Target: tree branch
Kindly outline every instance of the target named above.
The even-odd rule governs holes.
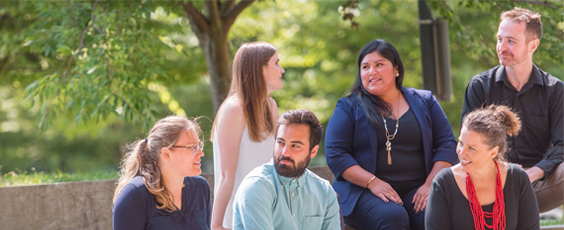
[[[95,21],[95,13],[99,0],[95,0],[97,1],[95,2],[92,9],[91,20],[87,27],[83,30],[81,37],[79,46],[71,57],[68,63],[68,65],[62,77],[62,83],[64,84],[66,77],[66,75],[68,72],[72,63],[76,56],[84,46],[84,40],[85,36],[90,28],[92,27]]]
[[[222,22],[218,7],[218,1],[220,0],[208,0],[204,1],[204,9],[210,21],[212,28],[221,28]]]
[[[210,27],[209,21],[205,18],[205,16],[200,13],[197,8],[194,7],[191,2],[185,3],[180,3],[183,7],[185,13],[188,19],[194,23],[198,28],[201,31],[205,33],[209,33]]]
[[[224,29],[229,30],[229,29],[232,25],[241,12],[253,3],[256,0],[242,0],[233,7],[228,10],[224,15]]]
[[[551,8],[556,10],[560,9],[559,8],[552,4],[547,2],[537,1],[521,0],[513,0],[514,2],[519,3],[527,3],[536,5],[540,5]]]
[[[113,85],[114,81],[112,73],[108,56],[109,56],[107,53],[107,49],[104,49],[104,57],[106,64],[108,75],[110,77],[111,81],[111,85]],[[106,41],[104,32],[99,28],[95,26],[92,27],[97,30],[102,38],[102,42],[105,46],[107,44]]]
[[[220,9],[220,13],[222,17],[225,17],[227,11],[232,8],[233,5],[235,4],[236,0],[226,0],[221,4]]]
[[[504,10],[510,10],[502,4],[500,4],[502,3],[497,0],[494,1]]]

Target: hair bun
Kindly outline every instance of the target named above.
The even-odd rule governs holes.
[[[501,124],[505,126],[505,130],[508,136],[514,136],[518,134],[521,128],[521,123],[520,119],[517,114],[512,111],[509,107],[502,105],[491,105],[487,108],[491,110],[492,110],[492,114]]]

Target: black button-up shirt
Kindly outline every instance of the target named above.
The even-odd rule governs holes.
[[[508,160],[521,165],[526,168],[536,166],[544,171],[544,178],[548,178],[560,163],[564,162],[564,82],[541,70],[534,65],[528,82],[519,91],[508,81],[504,67],[501,65],[474,76],[467,87],[461,117],[477,108],[485,107],[492,104],[502,104],[510,107],[521,117],[522,127],[520,133],[516,136],[508,139],[509,150],[506,155]]]

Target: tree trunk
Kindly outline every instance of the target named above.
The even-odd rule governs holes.
[[[229,46],[227,40],[227,34],[213,37],[207,34],[204,34],[200,40],[200,46],[202,49],[206,60],[208,72],[210,77],[211,91],[214,113],[216,114],[220,106],[229,93],[230,85],[232,76],[231,60]]]
[[[231,78],[231,60],[229,46],[227,38],[230,29],[236,19],[241,12],[256,0],[243,0],[238,2],[235,0],[214,1],[208,0],[203,2],[204,8],[204,15],[198,9],[193,6],[191,1],[180,3],[183,7],[191,27],[198,39],[206,60],[208,72],[210,76],[212,100],[214,110],[214,114],[216,114],[220,106],[229,93]]]

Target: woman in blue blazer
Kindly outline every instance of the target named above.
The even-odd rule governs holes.
[[[440,106],[429,91],[402,87],[404,72],[403,64],[395,47],[383,40],[378,39],[370,42],[362,49],[358,59],[359,73],[349,95],[339,100],[327,128],[325,144],[327,163],[336,177],[333,186],[339,195],[345,223],[357,229],[424,229],[424,213],[432,180],[440,169],[451,166],[457,162],[457,157],[455,152],[456,142],[449,123]]]

